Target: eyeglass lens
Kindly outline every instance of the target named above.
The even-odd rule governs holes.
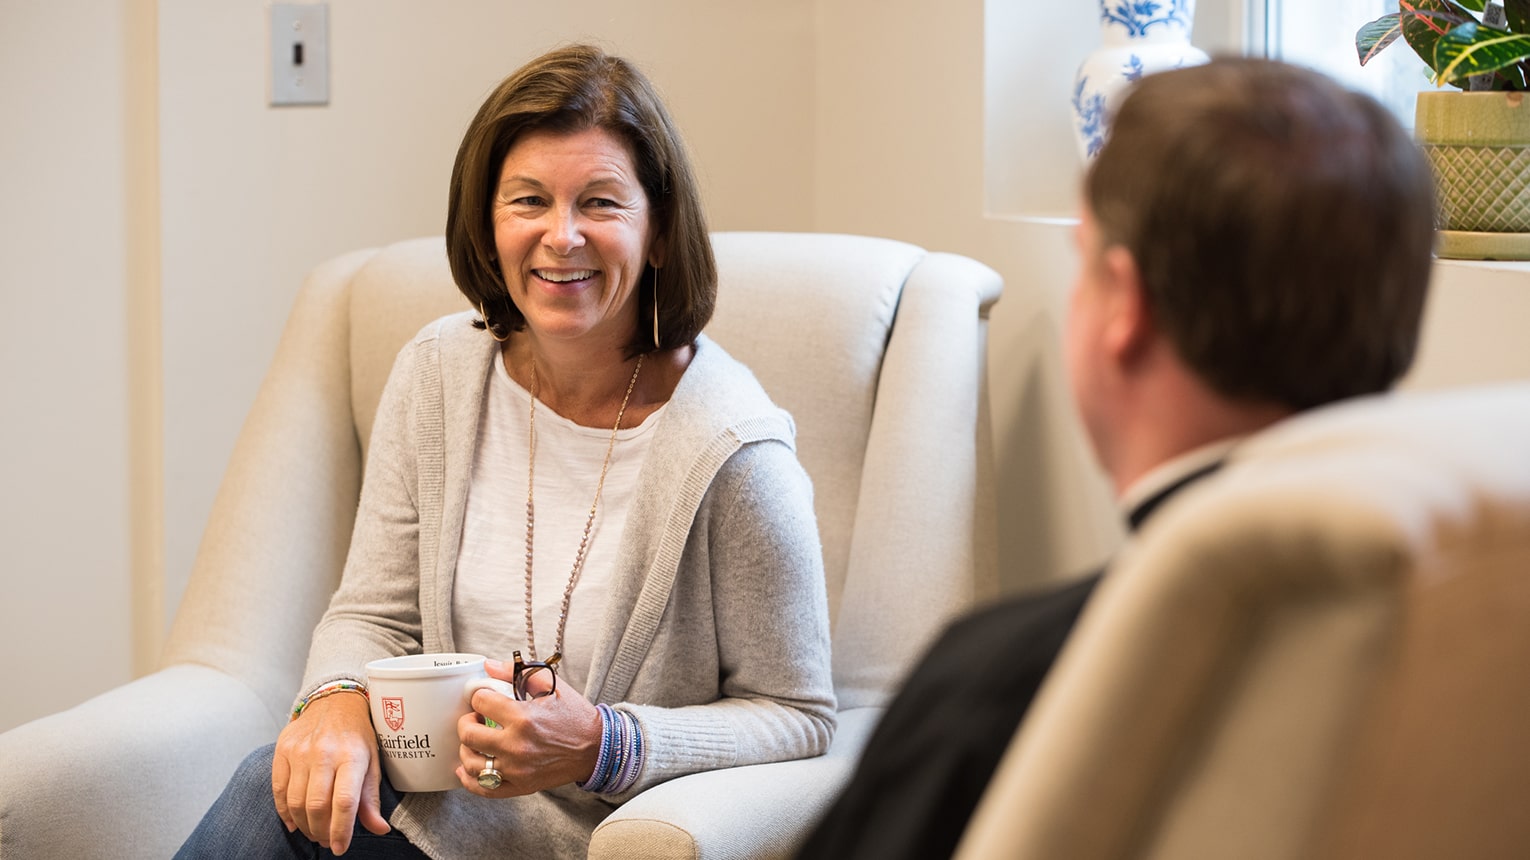
[[[556,673],[551,666],[539,664],[525,664],[523,669],[516,674],[514,685],[518,698],[523,701],[540,698],[553,694],[556,684]]]

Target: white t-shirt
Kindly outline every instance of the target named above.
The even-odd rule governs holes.
[[[530,393],[508,375],[501,358],[493,363],[480,423],[453,590],[453,633],[458,650],[508,661],[514,649],[530,660],[525,621],[526,508]],[[554,653],[560,607],[599,480],[612,431],[575,425],[538,402],[536,413],[537,443],[534,486],[533,615],[537,657],[544,660]],[[571,598],[558,680],[584,690],[631,499],[662,407],[635,427],[624,427],[617,434],[583,566]]]

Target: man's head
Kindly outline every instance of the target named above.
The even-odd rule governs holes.
[[[1111,135],[1086,175],[1080,292],[1103,276],[1136,284],[1141,322],[1212,395],[1228,403],[1288,412],[1391,387],[1412,362],[1430,270],[1435,208],[1432,177],[1426,160],[1396,121],[1377,102],[1306,69],[1263,60],[1219,59],[1205,65],[1148,76],[1134,86],[1113,121]],[[1111,336],[1104,327],[1090,332],[1089,307],[1083,320],[1070,321],[1070,361],[1089,363],[1091,342]],[[1092,375],[1099,367],[1075,367],[1075,394],[1082,399],[1103,395],[1080,390],[1079,374]],[[1075,314],[1086,300],[1075,295]],[[1081,401],[1087,424],[1091,405]]]

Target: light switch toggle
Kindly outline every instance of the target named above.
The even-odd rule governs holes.
[[[326,105],[329,99],[328,39],[328,3],[277,3],[270,6],[270,104],[274,106],[287,105]]]

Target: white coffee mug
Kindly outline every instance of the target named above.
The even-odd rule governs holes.
[[[375,660],[366,665],[371,715],[382,761],[389,779],[395,788],[404,792],[439,791],[461,787],[454,771],[459,763],[458,719],[471,711],[470,698],[474,690],[486,687],[504,692],[510,685],[486,677],[483,655],[459,653],[409,655]]]

